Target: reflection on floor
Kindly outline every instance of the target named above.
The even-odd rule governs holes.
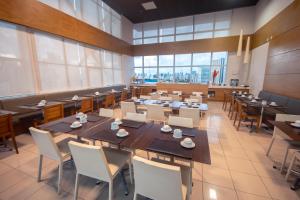
[[[274,161],[280,161],[283,155],[285,145],[284,141],[276,140],[269,159],[265,155],[266,150],[271,138],[270,134],[264,132],[256,133],[249,133],[248,127],[242,127],[238,133],[232,124],[232,121],[228,119],[227,112],[222,111],[220,103],[209,103],[209,111],[200,123],[200,128],[207,129],[208,133],[212,163],[211,165],[207,165],[196,163],[193,173],[193,187],[192,200],[213,199],[217,199],[232,200],[236,199],[243,200],[265,200],[269,199],[288,200],[299,199],[298,194],[289,189],[289,184],[284,179],[284,175],[281,175],[278,170],[272,168]],[[36,181],[37,169],[37,150],[30,136],[25,134],[17,137],[17,140],[20,146],[20,154],[17,155],[12,152],[0,153],[0,199],[73,199],[75,172],[73,165],[69,163],[64,166],[64,172],[62,186],[63,191],[59,196],[56,192],[57,170],[57,163],[46,158],[43,167],[43,181],[39,183]],[[79,195],[80,199],[107,199],[108,191],[107,184],[102,183],[98,185],[95,184],[96,180],[84,177],[80,180]],[[115,182],[114,199],[120,200],[133,199],[134,186],[129,183],[128,172],[126,178],[129,185],[130,193],[127,197],[124,192],[119,176]],[[144,155],[141,151],[139,154]]]

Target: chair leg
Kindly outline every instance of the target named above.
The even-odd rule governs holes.
[[[291,172],[293,166],[296,160],[296,154],[295,152],[293,156],[290,164],[286,175],[285,178],[285,180],[288,180],[288,178]]]
[[[76,173],[75,187],[74,192],[74,200],[77,200],[78,192],[78,188],[79,184],[78,186],[79,180],[79,175],[81,174]]]
[[[12,139],[13,145],[15,149],[17,154],[19,153],[17,145],[15,138],[15,135],[12,135]]]
[[[37,181],[40,182],[41,180],[42,169],[43,155],[40,155],[39,158],[39,162],[38,166],[39,164],[38,172],[38,176]]]
[[[285,153],[282,163],[280,171],[282,173],[285,167],[286,162],[288,154],[290,148],[288,147],[287,146]]]
[[[237,131],[239,131],[240,126],[242,118],[240,115],[239,120],[237,128]]]
[[[61,181],[63,173],[63,162],[60,162],[59,167],[58,183],[58,191],[57,189],[58,193],[60,193],[61,187]]]
[[[109,200],[113,200],[113,179],[110,183],[109,181]]]
[[[131,155],[128,163],[129,167],[130,180],[131,184],[133,184],[133,180],[132,171],[132,160]]]
[[[266,154],[266,156],[269,156],[272,146],[275,140],[276,137],[273,133],[273,135],[268,148]]]
[[[233,125],[235,126],[235,125],[237,118],[238,113],[236,112],[235,114],[234,121]]]
[[[134,196],[133,200],[137,200],[137,194],[138,193],[134,192]]]

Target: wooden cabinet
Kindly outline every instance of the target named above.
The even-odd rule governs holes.
[[[228,92],[231,93],[233,91],[241,91],[250,93],[249,92],[249,88],[235,87],[237,88],[231,87],[210,87],[208,90],[208,94],[211,96],[207,99],[210,101],[223,101],[224,99],[224,92]]]

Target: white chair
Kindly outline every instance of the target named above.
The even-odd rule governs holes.
[[[281,168],[281,172],[283,172],[288,154],[290,150],[300,149],[300,143],[290,143],[292,142],[290,138],[284,133],[279,129],[276,127],[274,127],[273,135],[269,146],[267,151],[266,155],[269,156],[271,149],[276,138],[278,136],[283,139],[287,141],[288,143],[282,163]],[[276,114],[275,122],[276,121],[293,121],[298,120],[300,119],[300,115],[281,114]]]
[[[200,110],[197,108],[180,108],[179,111],[179,117],[190,118],[192,118],[194,127],[199,127],[200,117]]]
[[[126,113],[125,119],[136,121],[140,122],[144,122],[148,121],[146,119],[146,113],[141,114],[139,113],[128,113],[130,112]]]
[[[114,116],[114,110],[113,109],[101,108],[100,107],[99,116],[111,118],[115,117]]]
[[[150,120],[156,121],[160,121],[164,122],[165,121],[165,117],[163,107],[161,105],[157,105],[151,104],[150,105],[146,105],[147,111],[147,119]]]
[[[166,90],[157,90],[157,93],[160,94],[167,94],[169,92]]]
[[[174,91],[171,93],[178,95],[182,95],[182,91]]]
[[[185,100],[184,101],[188,103],[199,103],[199,99],[185,98]]]
[[[168,94],[168,97],[171,97],[173,101],[181,101],[182,100],[181,96],[180,96],[176,94]]]
[[[202,96],[203,94],[203,92],[192,92],[192,95],[197,96]]]
[[[92,146],[72,141],[68,143],[76,168],[76,175],[74,195],[74,199],[76,200],[78,195],[79,175],[83,175],[110,183],[109,184],[109,200],[113,200],[113,180],[123,167],[128,163],[129,167],[130,177],[131,183],[132,181],[131,156],[130,152],[123,151],[111,148],[107,148],[98,146]]]
[[[193,128],[193,122],[192,118],[188,118],[175,116],[169,116],[168,123],[169,125],[180,126],[180,127]]]
[[[157,93],[153,93],[152,95],[151,93],[151,99],[154,100],[159,100],[161,96],[161,95]]]
[[[147,95],[140,95],[139,99],[140,98],[141,99],[145,99],[150,100],[151,98],[151,96]]]
[[[172,101],[172,97],[168,96],[161,96],[159,99],[159,100],[164,101]]]
[[[175,166],[152,161],[134,155],[133,160],[133,164],[135,184],[134,200],[136,200],[138,194],[152,199],[159,200],[182,200],[189,199],[190,189],[190,175],[188,170],[181,170],[180,166]]]
[[[197,99],[198,101],[198,103],[202,103],[202,96],[192,95],[188,98],[193,99]]]
[[[42,166],[43,158],[44,156],[50,159],[55,160],[59,162],[59,170],[57,191],[60,192],[61,186],[61,181],[63,173],[63,163],[65,159],[70,157],[70,154],[67,143],[71,140],[76,140],[73,138],[66,138],[56,143],[50,133],[47,131],[40,130],[33,127],[30,127],[29,129],[34,141],[38,148],[39,152],[39,162],[38,177],[37,179],[39,183],[41,180],[42,170]]]
[[[300,161],[300,151],[295,151],[297,152],[294,152],[291,162],[288,169],[287,173],[285,177],[285,180],[288,180],[288,178],[292,171],[293,172],[297,174],[299,174],[299,172],[295,171],[292,169],[294,165],[296,162],[296,161]]]
[[[134,113],[136,113],[136,107],[134,102],[126,102],[122,101],[121,104],[121,111],[122,117],[125,117],[127,112]]]

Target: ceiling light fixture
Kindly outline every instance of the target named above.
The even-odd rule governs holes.
[[[143,6],[145,10],[152,10],[157,8],[154,2],[153,1],[149,1],[151,2],[142,3],[142,7]]]

